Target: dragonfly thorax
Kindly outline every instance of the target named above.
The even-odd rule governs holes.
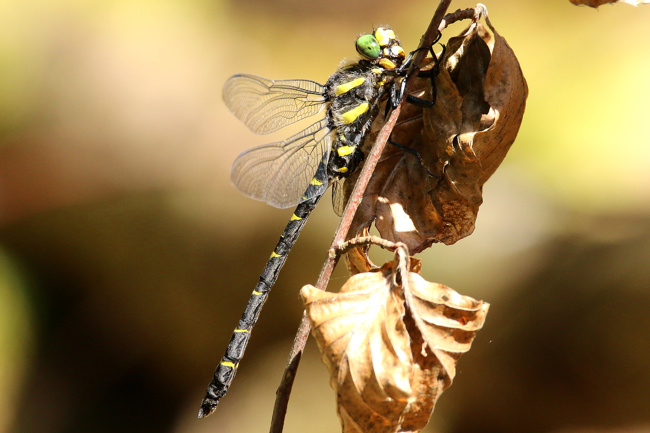
[[[363,158],[360,147],[379,111],[379,102],[388,95],[387,90],[392,87],[398,75],[396,71],[403,63],[404,53],[393,31],[381,26],[374,33],[359,37],[357,41],[357,49],[363,58],[357,63],[340,68],[328,80],[324,87],[328,101],[327,116],[328,126],[332,131],[332,140],[330,156],[328,163],[328,174],[332,177],[345,177],[354,171]]]

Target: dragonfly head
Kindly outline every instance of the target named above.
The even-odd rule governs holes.
[[[405,53],[393,30],[387,27],[378,27],[373,34],[365,34],[359,37],[356,42],[356,48],[358,53],[365,59],[371,61],[375,61],[386,69],[394,69],[400,66],[405,57]]]

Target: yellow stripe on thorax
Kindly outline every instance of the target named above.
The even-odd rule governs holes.
[[[356,107],[346,112],[341,115],[341,119],[344,124],[349,124],[353,122],[361,115],[368,111],[369,107],[369,104],[364,102],[364,103],[360,104]]]
[[[391,70],[396,68],[396,67],[395,63],[388,59],[384,58],[383,58],[379,60],[379,64],[386,69],[387,69]]]
[[[320,181],[314,177],[311,181],[310,184],[315,186],[319,186],[324,184],[322,183],[324,182]]]
[[[344,83],[340,85],[335,88],[335,94],[338,96],[345,93],[358,86],[364,83],[365,82],[365,78],[364,77],[360,77],[351,81]]]

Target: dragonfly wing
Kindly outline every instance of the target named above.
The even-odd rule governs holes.
[[[309,80],[271,80],[251,75],[239,74],[233,76],[226,81],[223,90],[223,99],[232,113],[252,131],[259,134],[266,134],[315,114],[321,111],[326,100],[324,96],[324,86]]]
[[[335,212],[338,216],[342,216],[344,211],[347,204],[347,198],[345,195],[345,185],[346,179],[339,179],[332,183],[332,202],[333,208]]]
[[[262,145],[251,149],[238,156],[233,165],[231,172],[231,179],[237,190],[250,197],[262,201],[279,208],[291,207],[315,195],[322,194],[327,186],[327,178],[324,174],[318,178],[324,180],[318,189],[310,188],[309,196],[304,195],[318,168],[324,171],[329,157],[330,145],[330,130],[325,119],[313,124],[301,132],[290,137],[283,141]]]

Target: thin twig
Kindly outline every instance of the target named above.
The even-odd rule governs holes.
[[[390,251],[394,251],[395,257],[394,261],[395,265],[393,274],[395,285],[402,286],[403,290],[408,290],[408,283],[409,261],[410,253],[407,245],[402,242],[393,242],[377,236],[359,236],[351,239],[329,250],[329,257],[341,256],[351,249],[361,246],[374,245]]]
[[[334,248],[345,240],[357,209],[363,198],[366,188],[399,116],[403,98],[393,111],[378,135],[374,145],[367,157],[346,207],[330,248]],[[295,376],[310,330],[310,324],[304,312],[303,317],[295,337],[294,342],[284,374],[276,393],[276,400],[271,424],[270,433],[282,433],[290,394]],[[444,16],[452,0],[441,0],[436,10],[427,30],[420,41],[419,48],[428,48],[433,44]],[[315,287],[325,290],[335,266],[339,258],[335,256],[326,259]],[[421,49],[416,52],[410,71],[417,70],[427,54],[427,49]],[[405,95],[412,86],[417,76],[417,73],[410,73],[407,78]]]
[[[409,250],[405,243],[399,242],[396,243],[395,258],[394,262],[395,266],[394,272],[395,284],[401,286],[404,292],[409,292],[409,273],[410,255]]]
[[[401,243],[396,243],[377,236],[362,236],[360,237],[356,237],[335,246],[329,250],[329,255],[330,257],[343,255],[351,249],[361,246],[371,245],[375,245],[390,251],[394,251],[399,248]]]
[[[458,21],[467,19],[471,19],[475,22],[479,20],[483,16],[487,16],[487,8],[482,3],[478,3],[474,8],[470,8],[449,13],[444,17],[440,25],[439,30],[440,32],[446,28],[451,24]]]

